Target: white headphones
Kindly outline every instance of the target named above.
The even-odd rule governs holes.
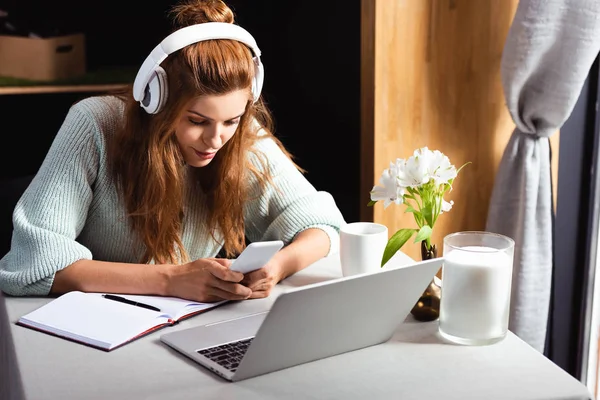
[[[178,30],[169,35],[158,45],[152,51],[143,63],[136,76],[133,87],[133,98],[140,103],[141,107],[149,114],[155,114],[161,111],[168,97],[168,88],[166,71],[159,65],[168,55],[188,45],[202,41],[217,39],[225,39],[236,40],[250,47],[254,54],[255,72],[252,84],[253,101],[255,102],[259,99],[264,79],[264,69],[260,59],[261,52],[251,34],[240,26],[228,23],[210,22],[188,26]]]

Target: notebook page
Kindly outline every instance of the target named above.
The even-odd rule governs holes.
[[[120,294],[119,296],[142,303],[154,306],[160,309],[164,313],[169,315],[176,320],[190,313],[212,308],[227,301],[226,300],[212,303],[206,303],[196,302],[180,298],[171,297],[136,295],[126,295]]]
[[[21,317],[19,321],[46,331],[102,347],[109,348],[122,343],[132,338],[154,326],[167,322],[168,318],[158,312],[102,298],[102,297],[75,291],[65,294],[51,301],[45,305]]]

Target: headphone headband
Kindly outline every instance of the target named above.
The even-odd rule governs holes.
[[[257,45],[255,40],[250,33],[240,26],[229,23],[213,22],[209,22],[188,26],[180,29],[172,33],[164,39],[160,44],[156,46],[145,60],[139,70],[134,81],[133,90],[133,96],[136,101],[142,101],[145,95],[146,88],[155,72],[163,61],[172,53],[194,43],[202,41],[217,39],[226,39],[235,40],[248,46],[254,54],[254,58],[258,71],[262,72],[262,65],[260,59],[261,52]],[[260,82],[262,85],[262,76],[260,76]],[[253,92],[256,101],[257,94]],[[260,94],[260,87],[258,87],[258,94]]]

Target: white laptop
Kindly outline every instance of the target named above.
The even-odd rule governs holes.
[[[416,263],[294,288],[279,295],[269,311],[206,325],[163,334],[161,341],[229,381],[237,381],[385,342],[389,340],[397,328],[405,319],[433,277],[442,266],[443,257]]]

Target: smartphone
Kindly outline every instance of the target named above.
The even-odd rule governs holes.
[[[261,268],[283,247],[284,243],[280,240],[276,240],[272,241],[251,242],[233,262],[230,267],[231,270],[245,274]]]

